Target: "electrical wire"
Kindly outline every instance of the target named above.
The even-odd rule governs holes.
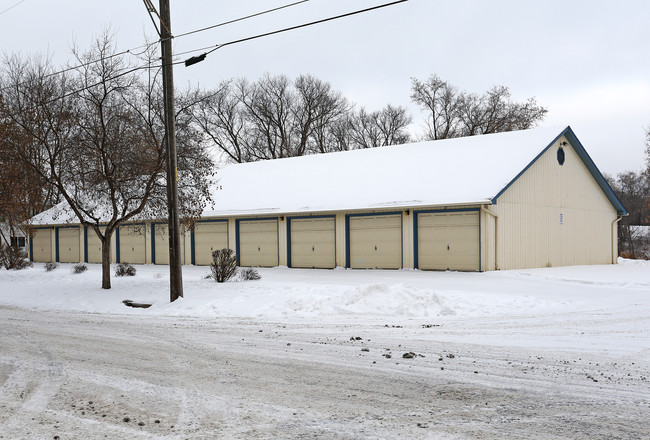
[[[151,66],[143,66],[131,68],[121,73],[115,75],[93,84],[88,85],[76,90],[71,91],[62,95],[45,102],[43,105],[49,104],[76,94],[89,89],[99,86],[108,82],[129,74],[141,70],[158,68],[161,66]]]
[[[177,57],[184,54],[191,53],[211,48],[212,49],[204,54],[207,55],[223,47],[293,30],[343,18],[390,6],[408,1],[409,0],[398,0],[392,2],[335,16],[278,30],[252,36],[228,42],[176,54],[173,56]],[[114,76],[97,83],[89,85],[77,90],[72,91],[46,102],[48,104],[100,85],[106,82],[140,70],[159,68],[164,66],[155,66],[148,65],[131,68],[126,68],[125,71]],[[84,63],[80,65],[67,68],[57,72],[53,72],[44,76],[45,78],[60,74],[101,61],[125,54],[130,53],[131,49],[105,57]],[[135,49],[148,47],[159,42],[159,41],[134,48]],[[0,88],[0,92],[7,89],[15,87],[16,84]],[[186,61],[178,61],[170,63],[172,65],[182,64]],[[308,0],[303,1],[284,6],[288,7]],[[19,83],[18,86],[25,84]],[[271,10],[263,12],[265,13]]]
[[[218,44],[175,54],[175,56],[202,51],[208,49],[212,49],[204,53],[208,55],[217,50],[223,47],[240,43],[264,37],[294,30],[314,25],[347,17],[394,5],[408,1],[409,0],[398,0],[392,2],[376,6],[339,15],[311,22],[289,27],[244,38],[227,42],[222,44]]]
[[[127,54],[131,54],[137,57],[146,52],[150,47],[163,41],[162,38],[154,42],[142,45],[107,56],[103,57],[51,73],[44,77],[48,77],[69,72],[70,71],[119,56]],[[266,14],[290,7],[309,1],[310,0],[301,0],[296,2],[243,17],[231,20],[204,28],[183,33],[173,38],[178,38],[207,30],[245,20],[251,18]],[[208,47],[178,54],[174,54],[175,57],[184,54],[212,48],[213,46]],[[23,0],[4,11],[5,12],[22,3],[27,0]],[[9,88],[9,86],[0,88],[0,93]],[[145,49],[141,52],[136,54],[132,52],[141,49]],[[171,65],[182,64],[183,61],[173,63]]]
[[[52,72],[43,76],[43,78],[48,78],[53,76],[58,75],[97,63],[117,57],[123,55],[130,54],[138,57],[143,54],[152,46],[159,43],[157,41],[129,49],[113,54],[99,58],[66,68],[58,71]],[[0,89],[0,93],[12,87],[16,87],[16,83],[15,85],[2,87]],[[146,49],[141,52],[137,53],[131,52],[136,50],[144,48]],[[19,83],[18,86],[26,84],[24,83]]]
[[[272,12],[298,5],[310,1],[308,0],[302,0],[293,3],[271,9],[239,18],[212,25],[204,28],[198,29],[180,34],[171,38],[180,38],[189,35],[205,31],[226,25],[231,24],[248,19],[266,14]]]
[[[1,15],[16,7],[21,4],[25,2],[27,0],[22,0],[17,3],[2,11],[0,11],[0,15]]]

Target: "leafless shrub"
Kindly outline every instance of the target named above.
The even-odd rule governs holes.
[[[87,265],[83,263],[80,263],[73,266],[73,273],[75,274],[79,274],[84,272],[88,269]]]
[[[20,270],[32,266],[32,262],[28,260],[26,251],[16,246],[11,246],[4,244],[0,244],[0,264],[6,269]]]
[[[248,281],[257,280],[261,279],[261,277],[255,268],[249,267],[245,268],[242,268],[240,272],[240,280],[243,281]]]
[[[115,271],[115,275],[119,277],[126,276],[135,276],[136,274],[136,269],[128,263],[124,262],[125,263],[120,263],[116,266]]]
[[[233,250],[227,248],[218,250],[212,252],[211,272],[210,277],[214,279],[217,283],[222,283],[230,279],[236,275],[238,268],[235,254]]]

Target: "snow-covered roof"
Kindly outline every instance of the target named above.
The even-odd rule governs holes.
[[[560,136],[566,135],[583,161],[614,206],[624,215],[625,211],[570,128],[554,127],[415,143],[403,145],[228,165],[219,170],[213,193],[214,204],[204,210],[203,217],[327,212],[364,209],[413,208],[424,206],[441,206],[490,204],[547,148]],[[57,224],[75,221],[69,213],[61,213],[61,207],[55,207],[32,218],[32,224]]]
[[[217,190],[213,193],[214,209],[205,209],[204,217],[275,213],[293,213],[440,205],[487,204],[564,131],[559,128],[538,128],[529,130],[415,143],[403,145],[228,165],[219,171]]]

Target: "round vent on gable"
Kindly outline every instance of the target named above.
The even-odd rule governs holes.
[[[561,166],[564,164],[565,160],[565,153],[563,148],[561,147],[559,147],[557,151],[557,160],[560,166]]]

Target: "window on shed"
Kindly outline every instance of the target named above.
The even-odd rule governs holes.
[[[557,153],[557,160],[560,166],[561,166],[564,164],[565,160],[565,153],[563,148],[561,147],[559,147]]]
[[[14,247],[25,247],[26,243],[25,241],[25,237],[16,237],[12,236],[11,239],[11,246]]]

